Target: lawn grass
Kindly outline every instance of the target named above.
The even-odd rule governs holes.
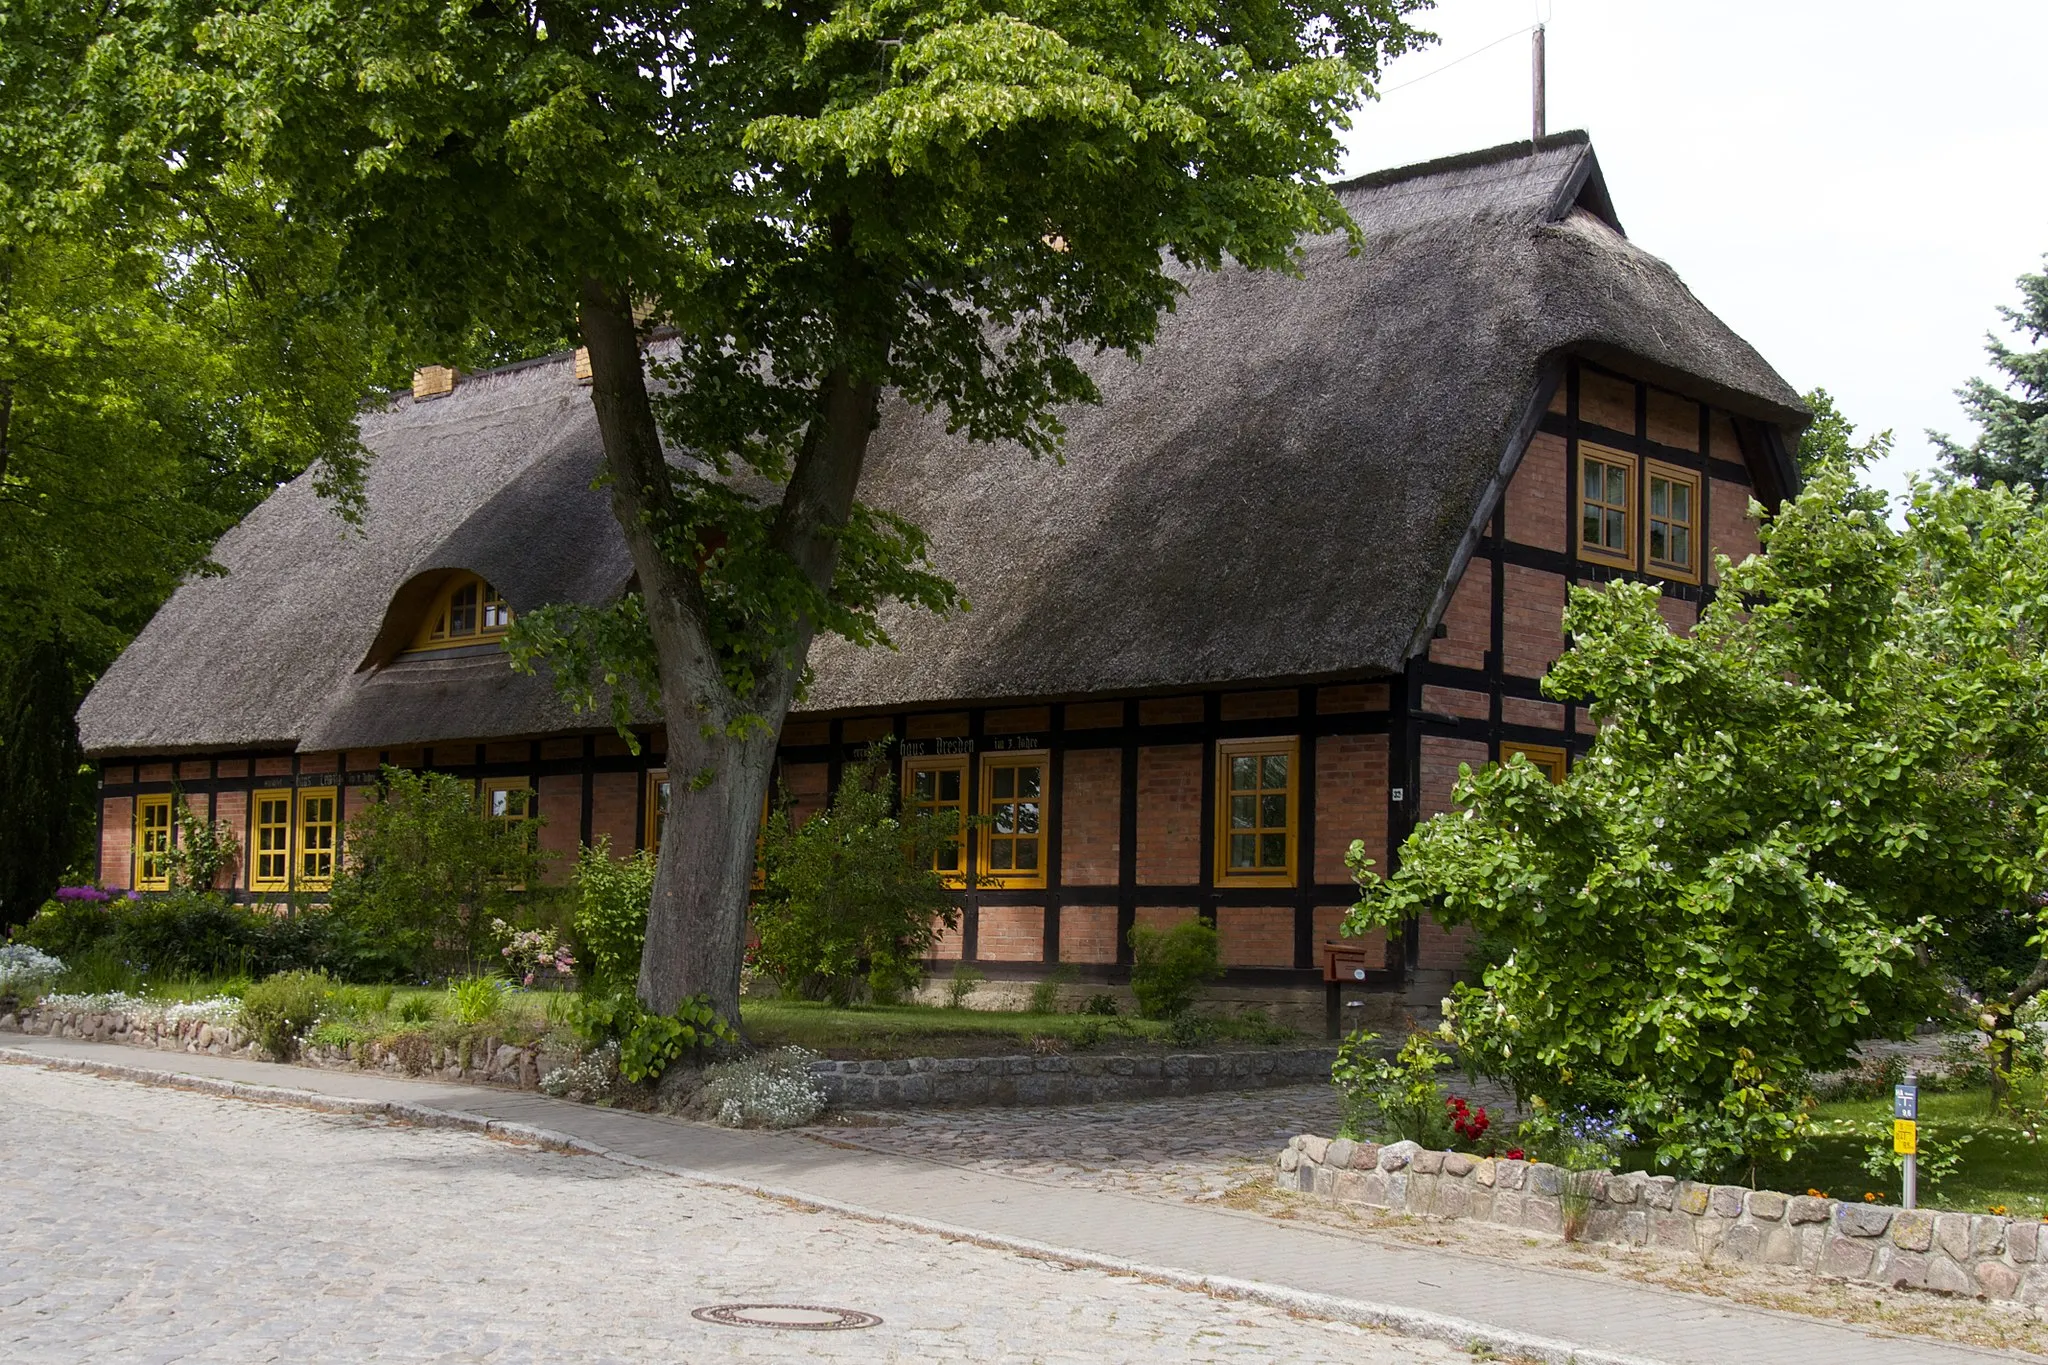
[[[1922,1147],[1963,1142],[1964,1159],[1951,1175],[1931,1187],[1923,1173],[1918,1200],[1925,1207],[1982,1213],[2001,1206],[2012,1216],[2048,1216],[2048,1142],[2028,1142],[2018,1121],[1991,1115],[1988,1088],[1921,1094],[1919,1131]],[[1863,1168],[1868,1148],[1891,1143],[1891,1108],[1889,1100],[1843,1100],[1823,1104],[1813,1114],[1815,1133],[1791,1163],[1759,1169],[1758,1186],[1795,1194],[1815,1188],[1837,1199],[1860,1200],[1869,1192],[1881,1203],[1897,1205],[1902,1197],[1895,1178],[1874,1178]]]
[[[763,1046],[800,1046],[830,1057],[883,1059],[925,1055],[969,1056],[1033,1050],[1040,1039],[1054,1039],[1063,1050],[1134,1048],[1144,1050],[1174,1046],[1172,1032],[1166,1023],[1126,1017],[991,1010],[914,1005],[838,1007],[805,1001],[748,999],[742,1002],[743,1030],[750,1041]],[[1301,1044],[1301,1035],[1265,1024],[1217,1018],[1213,1023],[1218,1044]]]

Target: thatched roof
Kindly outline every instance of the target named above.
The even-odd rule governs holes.
[[[1140,363],[1114,354],[1089,361],[1105,402],[1070,413],[1063,466],[947,435],[942,417],[891,404],[873,443],[864,497],[912,516],[932,534],[938,566],[962,586],[974,610],[947,618],[892,610],[893,652],[819,641],[809,709],[849,709],[1393,673],[1426,636],[1442,590],[1538,408],[1543,379],[1567,353],[1603,358],[1789,432],[1806,420],[1795,392],[1662,264],[1623,237],[1585,135],[1564,135],[1351,181],[1339,193],[1367,236],[1358,257],[1337,237],[1309,241],[1300,279],[1230,269],[1188,278],[1188,292]],[[217,548],[228,574],[185,584],[96,687],[80,712],[84,741],[95,754],[293,743],[305,748],[374,747],[588,728],[553,699],[545,680],[512,676],[497,654],[383,665],[412,605],[401,590],[434,569],[471,568],[502,588],[515,608],[613,595],[630,571],[605,495],[589,486],[601,462],[593,414],[565,356],[466,379],[451,396],[422,403],[402,397],[362,422],[372,461],[364,533],[348,534],[302,478],[278,492]]]

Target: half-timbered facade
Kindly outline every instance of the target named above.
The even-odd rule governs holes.
[[[1020,981],[1068,963],[1083,980],[1117,980],[1134,926],[1202,915],[1219,928],[1233,988],[1320,1000],[1325,949],[1354,893],[1343,859],[1355,839],[1384,867],[1415,822],[1446,807],[1458,768],[1521,752],[1560,775],[1591,740],[1583,709],[1542,696],[1569,586],[1624,578],[1658,583],[1672,627],[1686,630],[1714,588],[1714,557],[1757,547],[1750,506],[1791,492],[1790,445],[1806,417],[1791,389],[1659,262],[1627,241],[1583,134],[1368,177],[1341,189],[1367,243],[1309,242],[1302,276],[1198,275],[1145,359],[1091,358],[1104,403],[1072,413],[1064,465],[969,446],[934,416],[893,404],[873,442],[867,497],[918,520],[974,609],[943,618],[892,611],[893,652],[819,642],[814,687],[782,732],[777,780],[802,815],[823,805],[843,766],[884,736],[895,740],[906,804],[985,816],[952,864],[965,913],[938,953]],[[282,489],[217,548],[228,574],[185,584],[88,698],[80,727],[103,772],[100,875],[109,885],[164,886],[174,798],[234,827],[242,840],[234,894],[263,902],[319,895],[332,878],[346,828],[386,763],[462,774],[500,815],[542,817],[542,844],[565,855],[605,837],[620,852],[657,842],[666,782],[660,725],[643,726],[641,754],[506,665],[498,638],[515,613],[548,601],[603,601],[627,588],[631,569],[601,491],[596,426],[573,356],[556,356],[448,383],[439,374],[362,422],[372,461],[364,530],[345,530],[302,480]],[[1466,943],[1428,921],[1354,947],[1362,984],[1432,1000],[1465,961]]]

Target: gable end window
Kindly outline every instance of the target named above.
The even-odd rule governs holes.
[[[1647,572],[1694,583],[1698,580],[1698,521],[1700,474],[1652,460],[1645,463],[1644,563]]]
[[[1635,567],[1632,515],[1637,460],[1634,456],[1583,442],[1580,447],[1580,476],[1579,557],[1586,560],[1631,569]]]
[[[170,855],[172,837],[171,798],[168,794],[138,797],[136,809],[135,888],[139,890],[168,890],[170,886]]]
[[[1288,738],[1220,741],[1217,747],[1218,760],[1215,879],[1218,884],[1249,886],[1295,886],[1298,824],[1298,738]]]
[[[493,642],[503,638],[513,622],[513,613],[501,593],[481,577],[470,572],[455,575],[436,597],[410,647],[414,651],[446,649]]]

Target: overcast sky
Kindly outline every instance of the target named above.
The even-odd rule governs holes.
[[[1972,434],[1952,390],[1986,368],[1982,342],[2021,272],[2041,269],[2048,246],[2048,1],[1954,0],[1935,6],[1853,0],[1552,0],[1546,3],[1549,130],[1588,129],[1624,228],[1635,242],[1673,265],[1700,299],[1761,351],[1797,390],[1826,387],[1859,428],[1895,430],[1899,455],[1876,478],[1896,491],[1907,472],[1933,463],[1925,428]],[[1524,32],[1453,66],[1448,64],[1537,19],[1536,0],[1444,0],[1424,21],[1443,41],[1388,68],[1382,101],[1357,115],[1349,175],[1528,137],[1530,39]]]

